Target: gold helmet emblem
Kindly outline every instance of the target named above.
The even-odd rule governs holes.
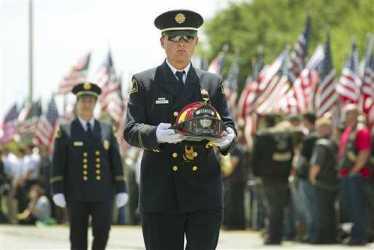
[[[83,88],[86,90],[90,90],[92,86],[91,85],[90,83],[84,83]]]
[[[185,22],[186,18],[184,14],[180,13],[178,13],[175,17],[175,21],[179,24],[181,24]]]
[[[204,102],[208,103],[210,98],[209,99],[209,94],[207,90],[206,89],[202,89],[201,91],[201,95]]]

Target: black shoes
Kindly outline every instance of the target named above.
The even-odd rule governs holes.
[[[351,246],[365,246],[367,243],[367,241],[363,240],[355,240],[351,238],[349,238],[344,241],[342,242],[346,245]]]
[[[281,241],[279,240],[280,241],[276,240],[273,240],[267,239],[264,241],[264,245],[281,245]]]

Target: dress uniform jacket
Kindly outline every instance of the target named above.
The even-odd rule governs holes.
[[[218,111],[225,125],[234,128],[234,123],[230,116],[223,92],[221,79],[216,75],[191,67],[187,75],[186,81],[182,87],[165,61],[161,66],[134,75],[128,104],[127,119],[124,136],[129,144],[145,149],[141,164],[140,206],[141,212],[185,212],[206,209],[222,209],[222,184],[219,164],[213,148],[209,146],[208,141],[197,142],[193,143],[186,141],[177,144],[157,143],[156,130],[159,123],[169,123],[174,124],[179,111],[187,104],[197,101],[202,101],[202,90],[206,90],[210,98],[210,102]],[[193,159],[186,159],[186,151],[193,149]],[[228,149],[220,153],[226,154]]]
[[[78,118],[68,124],[62,125],[56,135],[54,152],[53,157],[53,165],[51,181],[53,193],[64,193],[67,201],[84,201],[95,202],[112,200],[114,193],[125,192],[125,185],[122,165],[117,142],[113,134],[111,126],[96,120],[90,136],[87,131],[86,133]]]

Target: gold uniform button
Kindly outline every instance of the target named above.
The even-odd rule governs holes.
[[[193,166],[192,171],[197,171],[198,169],[198,167],[197,166]]]
[[[172,169],[174,172],[178,171],[178,166],[173,166]]]
[[[100,164],[96,164],[96,168],[100,168],[102,166]]]
[[[83,171],[83,174],[86,175],[89,173],[87,171]]]
[[[96,176],[97,181],[98,180],[101,180],[101,177],[100,176]]]
[[[173,114],[174,117],[177,117],[178,116],[178,112],[176,110]]]
[[[83,163],[87,163],[89,161],[86,159],[87,158],[83,159]]]
[[[87,163],[86,165],[85,163],[83,166],[84,169],[87,169],[88,167]]]
[[[87,181],[88,179],[87,175],[86,177],[85,175],[83,178],[84,181]]]
[[[96,151],[95,153],[96,155],[100,155],[100,151]]]
[[[86,153],[85,151],[83,154],[84,157],[87,157],[88,155],[87,151]]]
[[[172,155],[173,158],[177,158],[178,155],[175,151]]]
[[[102,172],[100,170],[96,170],[96,174],[100,174]]]
[[[100,158],[96,158],[96,162],[100,163],[98,162],[100,162]]]

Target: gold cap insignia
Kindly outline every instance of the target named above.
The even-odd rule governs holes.
[[[175,21],[179,24],[181,24],[185,22],[186,18],[184,14],[180,13],[178,13],[175,17]]]
[[[84,83],[83,88],[86,90],[90,90],[92,86],[91,85],[90,83]]]
[[[108,150],[110,145],[110,144],[108,140],[104,140],[103,145],[105,150]]]

